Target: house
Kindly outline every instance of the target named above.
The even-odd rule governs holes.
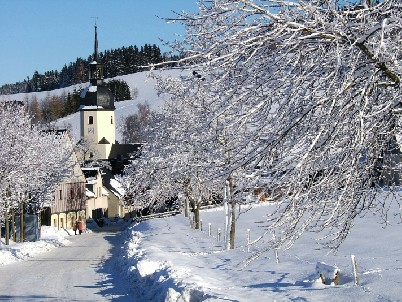
[[[86,192],[86,219],[90,218],[97,219],[104,217],[108,217],[109,199],[108,197],[109,193],[104,189],[102,179],[102,173],[100,167],[91,167],[87,168],[81,168],[86,178],[86,182],[85,186]]]
[[[76,220],[80,219],[84,220],[85,216],[85,177],[82,171],[74,151],[71,156],[71,160],[73,163],[73,167],[71,175],[67,177],[57,186],[53,195],[53,201],[49,207],[45,207],[41,213],[40,220],[42,225],[52,226],[58,228],[73,229]],[[62,138],[66,140],[66,143],[72,145],[70,137],[67,130],[55,130]]]

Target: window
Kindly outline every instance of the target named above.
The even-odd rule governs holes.
[[[62,200],[62,190],[59,190],[59,200]]]
[[[93,116],[89,116],[88,123],[89,124],[93,124]]]
[[[111,116],[111,124],[113,124],[113,116]]]

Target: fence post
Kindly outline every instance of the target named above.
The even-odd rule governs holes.
[[[276,248],[274,249],[275,253],[276,262],[278,265],[280,261],[279,258],[278,248]]]
[[[202,231],[203,230],[202,225],[202,219],[200,219],[200,231]]]
[[[355,257],[355,255],[351,255],[352,265],[353,267],[353,271],[355,280],[355,285],[358,286],[360,285],[360,282],[358,274],[357,263]]]
[[[210,238],[211,234],[211,223],[208,223],[208,235]]]
[[[217,236],[218,242],[220,242],[221,233],[221,229],[219,228],[218,227]]]

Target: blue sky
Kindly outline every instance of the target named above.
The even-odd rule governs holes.
[[[94,21],[97,16],[99,51],[131,45],[141,46],[147,43],[159,45],[165,51],[159,38],[166,40],[174,40],[176,33],[182,34],[184,30],[180,24],[169,24],[157,17],[174,17],[174,12],[192,11],[196,9],[196,0],[70,0],[66,1],[56,0],[0,0],[0,85],[24,80],[27,76],[31,77],[35,69],[41,73],[50,70],[61,70],[64,64],[75,61],[77,57],[87,58],[93,51]]]

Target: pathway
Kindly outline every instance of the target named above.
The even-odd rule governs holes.
[[[120,243],[120,232],[105,232],[88,233],[70,237],[71,245],[55,249],[49,252],[41,254],[26,261],[11,264],[0,267],[0,301],[116,301],[123,302],[136,300],[128,290],[129,286],[111,254],[118,255]]]

